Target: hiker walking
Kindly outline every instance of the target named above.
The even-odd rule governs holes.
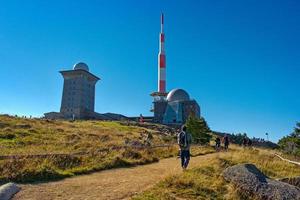
[[[249,137],[248,139],[247,144],[251,149],[252,145],[252,141]]]
[[[221,141],[219,137],[218,136],[215,140],[215,147],[216,151],[220,151],[221,143]]]
[[[140,123],[144,123],[144,118],[142,114],[140,114],[139,121]]]
[[[245,147],[247,146],[248,141],[246,137],[244,137],[242,142],[242,146]]]
[[[224,147],[226,151],[228,150],[229,142],[229,138],[227,134],[225,134],[223,138]]]
[[[189,163],[190,157],[190,148],[192,141],[192,135],[187,132],[186,131],[186,126],[182,126],[181,132],[178,135],[178,144],[180,149],[181,165],[181,166],[184,171],[187,167]]]

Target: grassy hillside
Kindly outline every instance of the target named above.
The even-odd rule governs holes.
[[[60,178],[116,167],[122,167],[155,162],[162,158],[176,156],[178,149],[174,144],[175,140],[172,136],[168,136],[157,130],[163,129],[160,127],[150,129],[145,127],[127,126],[118,122],[98,121],[77,121],[73,122],[65,121],[51,121],[36,119],[24,119],[1,115],[0,120],[0,182],[12,181],[23,182],[27,182],[39,180],[47,180]],[[148,133],[153,134],[152,146],[169,144],[171,147],[145,148],[141,148]],[[206,154],[214,151],[211,147],[194,147],[195,151],[195,155]],[[15,157],[3,157],[11,155]],[[155,127],[156,125],[150,125]]]
[[[274,156],[270,150],[254,149],[244,149],[234,146],[229,153],[219,153],[208,159],[204,160],[199,167],[188,170],[179,175],[169,177],[144,193],[132,198],[135,200],[158,200],[193,199],[248,199],[243,196],[242,192],[237,190],[229,183],[224,180],[221,175],[224,169],[230,166],[241,163],[254,163],[263,173],[272,178],[279,178],[299,176],[300,174],[300,167],[280,160]]]
[[[125,126],[121,125],[117,122],[93,121],[77,121],[73,122],[65,121],[53,121],[24,119],[4,116],[0,116],[0,134],[1,154],[9,155],[22,154],[64,153],[87,152],[94,152],[100,149],[118,147],[125,144],[124,140],[137,141],[142,142],[143,136],[148,132],[153,132],[152,130],[131,126]],[[163,138],[154,133],[153,143],[161,143]]]

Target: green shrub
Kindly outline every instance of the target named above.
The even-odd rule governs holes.
[[[289,154],[300,156],[300,122],[298,122],[295,127],[293,132],[288,136],[286,136],[279,140],[278,145],[279,143],[280,148],[284,151]]]
[[[187,129],[188,132],[192,134],[193,138],[193,141],[196,143],[203,144],[207,144],[209,143],[212,136],[209,133],[211,132],[204,118],[203,117],[199,118],[195,117],[196,116],[191,115],[188,119],[186,123]]]

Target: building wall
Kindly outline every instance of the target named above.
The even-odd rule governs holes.
[[[153,121],[158,123],[167,124],[184,124],[190,115],[193,115],[197,117],[200,117],[200,108],[198,104],[195,100],[191,100],[187,101],[180,101],[166,102],[168,101],[160,102],[154,102],[154,117]]]
[[[178,101],[174,101],[172,102],[168,102],[168,104],[164,115],[163,122],[165,124],[174,124],[180,123],[180,125],[183,121],[182,116],[183,110],[182,103]]]
[[[154,107],[154,116],[153,121],[156,123],[162,123],[163,121],[164,115],[166,110],[167,104],[167,102],[165,101],[155,101],[154,103],[153,101]]]
[[[95,94],[95,86],[96,82],[94,78],[90,75],[80,70],[74,70],[67,72],[63,73],[64,81],[63,92],[60,112],[62,113],[65,118],[72,118],[74,113],[74,118],[86,118],[89,113],[94,112]]]
[[[60,114],[62,113],[56,112],[47,112],[49,113],[44,113],[45,118],[48,119],[59,119],[64,117]]]

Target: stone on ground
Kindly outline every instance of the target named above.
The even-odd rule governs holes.
[[[251,164],[239,164],[241,165],[236,165],[228,168],[224,170],[223,175],[226,181],[232,182],[238,189],[242,196],[249,197],[254,197],[255,199],[268,200],[288,200],[292,199],[296,200],[300,200],[300,189],[297,187],[281,181],[271,179],[266,176],[258,169],[257,169],[255,165]]]
[[[12,183],[8,183],[6,184],[5,184],[1,186],[0,187],[0,199],[3,200],[10,200],[13,196],[15,194],[20,191],[20,189],[16,184]]]

